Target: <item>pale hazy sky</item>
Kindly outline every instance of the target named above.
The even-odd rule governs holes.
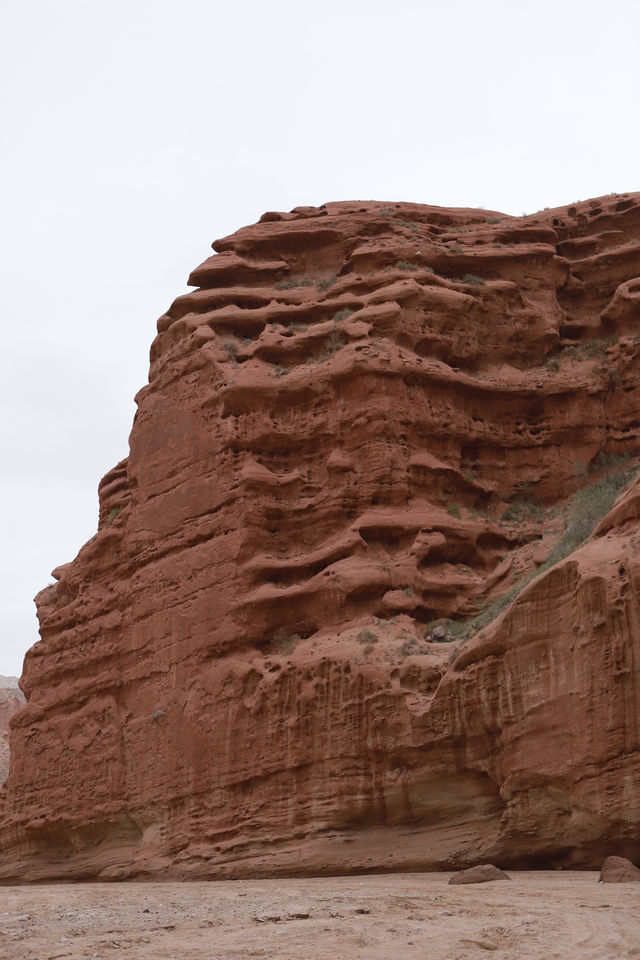
[[[145,0],[3,0],[0,9],[0,176],[3,337],[1,498],[4,536],[0,575],[0,674],[20,674],[23,654],[38,636],[32,596],[50,580],[50,569],[72,558],[97,527],[97,481],[126,453],[135,393],[146,381],[149,348],[158,316],[185,287],[189,271],[210,253],[209,244],[270,210],[343,199],[407,200],[434,204],[480,206],[517,214],[608,193],[640,190],[640,3],[636,0],[528,2],[501,0],[290,2],[286,0]]]

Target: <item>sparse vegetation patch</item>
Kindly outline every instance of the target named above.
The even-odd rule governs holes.
[[[608,349],[617,342],[617,337],[610,337],[608,338],[592,338],[570,345],[562,347],[558,352],[546,360],[546,367],[551,372],[557,372],[563,361],[567,359],[581,360],[590,359],[599,359],[603,360],[606,356]]]
[[[320,354],[316,356],[308,357],[306,361],[307,365],[310,365],[316,363],[324,363],[344,346],[344,344],[337,331],[333,331],[329,337],[327,343],[325,350]]]
[[[275,285],[275,289],[280,290],[290,289],[298,287],[306,287],[314,285],[314,281],[310,278],[302,278],[294,280],[295,279],[278,281]]]
[[[539,522],[543,519],[544,515],[543,507],[533,499],[515,499],[503,514],[501,518],[503,522],[523,522],[527,520],[531,520]]]
[[[274,641],[278,652],[285,655],[291,652],[295,646],[301,639],[300,634],[296,633],[290,634],[282,628],[275,634]]]
[[[538,568],[525,575],[506,593],[490,602],[473,618],[463,622],[449,620],[448,633],[464,642],[503,613],[527,584],[566,557],[585,542],[603,516],[610,510],[621,491],[637,472],[638,463],[625,456],[600,453],[593,470],[601,474],[599,478],[573,495],[564,509],[565,530],[562,537],[551,551],[546,561]]]

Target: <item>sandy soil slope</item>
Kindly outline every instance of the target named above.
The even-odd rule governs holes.
[[[208,882],[50,885],[1,888],[0,957],[4,960],[81,960],[100,958],[128,960],[228,960],[253,957],[288,960],[331,960],[428,958],[432,960],[464,960],[490,954],[510,960],[577,958],[599,960],[640,958],[640,885],[600,885],[594,872],[511,872],[512,881],[453,888],[446,883],[451,874],[403,874],[331,878]]]

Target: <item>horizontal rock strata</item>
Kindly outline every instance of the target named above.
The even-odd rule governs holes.
[[[41,639],[27,655],[22,682],[29,703],[13,721],[11,773],[0,797],[0,876],[6,879],[239,876],[462,867],[489,861],[503,866],[598,866],[607,853],[639,858],[639,489],[632,482],[588,539],[564,557],[555,546],[577,522],[568,505],[640,456],[640,194],[604,198],[523,217],[410,204],[339,203],[272,214],[214,244],[215,253],[189,277],[196,289],[177,299],[157,323],[148,384],[140,391],[128,456],[101,481],[99,532],[37,597]],[[463,627],[501,596],[497,618]]]

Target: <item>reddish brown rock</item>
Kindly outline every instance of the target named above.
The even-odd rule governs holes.
[[[632,484],[583,545],[562,559],[554,546],[565,530],[576,544],[598,518],[569,517],[569,497],[640,452],[639,317],[634,279],[640,275],[640,194],[596,200],[523,218],[410,204],[342,203],[269,215],[214,245],[217,253],[191,275],[202,287],[178,298],[158,323],[148,384],[140,391],[128,455],[101,482],[99,531],[37,598],[41,639],[27,655],[22,683],[29,703],[13,720],[11,774],[0,796],[0,876],[8,878],[237,876],[452,867],[495,860],[506,866],[555,865],[595,867],[610,850],[640,855],[639,671],[640,493]],[[465,639],[463,624],[501,596],[500,616]],[[549,559],[509,606],[510,589],[535,573],[541,539]],[[446,626],[446,642],[427,642],[435,623]]]
[[[18,686],[17,678],[0,676],[0,785],[7,778],[9,771],[10,752],[9,747],[10,720],[25,703],[25,699]]]
[[[505,872],[491,864],[480,864],[462,871],[450,878],[448,882],[450,885],[483,883],[500,880],[512,880]]]
[[[625,858],[616,856],[611,856],[606,858],[602,865],[599,882],[617,883],[640,882],[640,870],[629,860]]]

